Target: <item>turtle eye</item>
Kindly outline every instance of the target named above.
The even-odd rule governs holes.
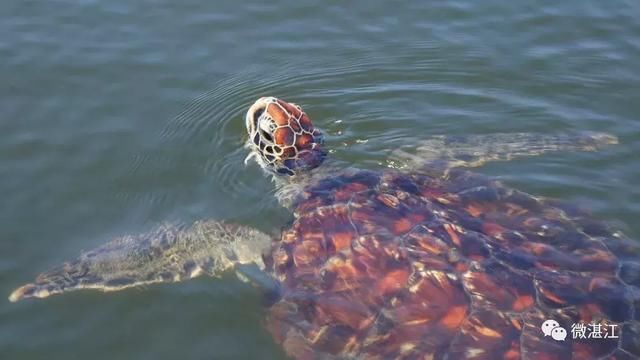
[[[260,117],[262,116],[265,111],[265,107],[260,107],[260,108],[254,111],[250,112],[247,113],[246,120],[246,124],[247,132],[251,135],[257,133],[258,126]]]
[[[258,125],[259,118],[261,117],[265,110],[265,108],[261,108],[254,112],[253,117],[253,122],[255,127],[259,126]]]
[[[261,128],[260,132],[263,138],[270,142],[273,142],[273,138],[270,133],[262,129]]]

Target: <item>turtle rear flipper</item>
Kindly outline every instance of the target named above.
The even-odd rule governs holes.
[[[401,149],[392,150],[389,161],[399,161],[412,169],[443,170],[453,167],[476,167],[481,166],[491,161],[504,161],[562,151],[596,151],[613,144],[618,144],[618,138],[611,134],[596,132],[581,131],[556,134],[510,133],[479,135],[434,136],[420,142],[413,155]]]
[[[155,230],[141,235],[120,237],[94,250],[84,253],[78,258],[39,275],[33,283],[26,284],[11,293],[9,300],[13,302],[29,297],[44,298],[57,294],[82,289],[94,289],[102,291],[115,291],[147,284],[166,282],[176,282],[196,277],[205,274],[214,276],[237,265],[254,263],[260,268],[264,267],[261,256],[261,250],[268,247],[271,241],[269,236],[252,228],[213,221],[199,221],[190,226],[180,226],[166,225]]]
[[[242,281],[250,284],[256,288],[259,289],[263,296],[265,303],[269,306],[274,304],[280,297],[280,292],[281,290],[280,283],[269,274],[265,272],[263,268],[254,263],[248,264],[237,264],[234,269],[238,278]]]

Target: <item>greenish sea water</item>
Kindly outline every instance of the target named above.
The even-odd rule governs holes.
[[[259,96],[274,95],[302,105],[317,125],[327,132],[331,155],[366,168],[384,165],[384,150],[395,144],[412,144],[432,134],[484,134],[500,132],[552,133],[575,130],[607,131],[619,136],[621,144],[598,153],[560,153],[489,165],[478,170],[533,194],[570,200],[590,209],[635,239],[640,237],[640,2],[631,0],[591,1],[462,1],[392,3],[377,1],[340,5],[334,2],[157,1],[62,1],[2,0],[0,8],[0,295],[34,278],[40,272],[121,234],[143,232],[164,221],[191,221],[202,218],[226,218],[268,230],[284,224],[288,215],[275,203],[271,184],[254,165],[243,166],[244,111]],[[26,301],[14,304],[0,299],[0,355],[1,359],[280,359],[285,356],[262,327],[264,313],[258,292],[230,276],[218,280],[201,279],[181,284],[155,286],[108,294],[78,292],[44,301]]]

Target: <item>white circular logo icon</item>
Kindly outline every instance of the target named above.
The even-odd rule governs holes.
[[[548,320],[544,321],[541,327],[541,329],[545,336],[550,336],[553,329],[560,326],[558,322],[554,320]]]
[[[567,332],[564,328],[560,327],[560,325],[557,321],[549,319],[549,320],[544,321],[541,327],[542,333],[543,331],[544,336],[551,336],[554,340],[559,341],[564,341],[567,336]]]
[[[557,327],[552,330],[551,335],[552,338],[557,341],[563,341],[565,340],[567,336],[567,332],[564,328],[560,327]]]

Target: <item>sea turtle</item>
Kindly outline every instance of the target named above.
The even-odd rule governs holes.
[[[17,289],[10,295],[11,302],[30,297],[42,298],[77,289],[119,290],[144,284],[179,281],[205,274],[218,276],[231,268],[270,294],[266,327],[291,358],[424,359],[627,359],[640,358],[640,246],[581,209],[558,201],[541,199],[507,187],[496,181],[462,168],[486,162],[561,150],[594,150],[617,141],[613,136],[596,133],[547,135],[517,134],[482,136],[435,137],[424,141],[411,156],[404,150],[391,151],[391,157],[407,165],[405,169],[360,170],[328,161],[321,134],[299,106],[273,97],[263,97],[252,105],[246,115],[249,155],[274,179],[279,200],[293,212],[292,221],[275,237],[246,226],[213,220],[199,221],[187,226],[165,226],[146,234],[119,238],[45,273],[32,282]]]

